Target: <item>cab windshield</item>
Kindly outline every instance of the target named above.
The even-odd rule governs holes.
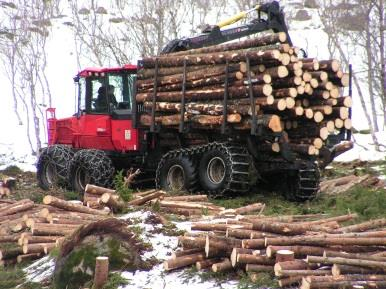
[[[79,81],[79,111],[84,111],[90,113],[103,114],[110,113],[115,110],[131,110],[132,104],[131,100],[134,90],[134,85],[136,76],[135,74],[121,73],[108,73],[103,75],[89,76],[86,78],[81,78]]]

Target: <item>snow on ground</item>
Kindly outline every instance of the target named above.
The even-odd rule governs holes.
[[[203,282],[200,277],[197,275],[193,277],[186,274],[186,270],[178,270],[168,273],[163,268],[163,264],[162,263],[155,266],[149,271],[122,272],[121,276],[129,280],[129,284],[128,285],[120,287],[120,289],[136,289],[159,288],[170,289],[174,288],[183,289],[189,289],[193,288],[198,289],[211,289],[220,288],[224,289],[237,288],[238,281],[229,281],[218,284],[213,280]],[[169,258],[173,251],[177,248],[178,242],[177,237],[166,236],[162,233],[158,234],[149,233],[156,228],[163,225],[157,225],[145,224],[144,222],[152,213],[139,211],[138,212],[130,213],[121,217],[123,219],[135,219],[139,222],[132,226],[139,226],[144,230],[144,234],[142,236],[143,240],[152,244],[153,250],[144,254],[145,259],[156,257],[159,261],[163,261]],[[175,224],[179,230],[183,230],[190,231],[191,222],[175,222]]]
[[[357,159],[364,161],[369,161],[386,160],[386,147],[383,145],[386,145],[386,132],[383,131],[376,134],[378,141],[381,145],[380,152],[376,151],[374,143],[370,134],[353,134],[353,140],[355,141],[353,149],[346,152],[336,158],[335,161],[345,162],[349,162]]]
[[[152,245],[152,250],[144,253],[143,258],[148,259],[154,257],[158,259],[161,263],[155,266],[149,271],[122,272],[121,275],[128,280],[129,284],[119,288],[122,289],[140,289],[157,288],[172,289],[176,288],[181,289],[226,289],[237,288],[238,284],[236,280],[217,283],[216,280],[210,280],[202,281],[199,275],[190,276],[185,269],[167,272],[163,268],[163,261],[168,259],[178,246],[178,238],[164,235],[163,233],[153,233],[154,229],[161,228],[160,224],[154,225],[145,223],[145,220],[153,213],[146,211],[136,211],[122,216],[119,218],[132,220],[135,224],[129,226],[139,226],[143,231],[141,238]],[[54,258],[47,256],[27,266],[24,270],[26,274],[26,281],[35,282],[39,282],[51,278],[54,271],[55,265]],[[190,231],[191,222],[175,222],[176,227],[180,230]]]
[[[26,281],[29,282],[41,282],[44,280],[51,278],[52,275],[54,271],[55,266],[55,262],[53,258],[50,256],[45,256],[23,269],[26,274]]]
[[[0,143],[0,170],[2,170],[9,166],[14,165],[18,167],[24,171],[36,171],[35,162],[36,164],[36,157],[31,155],[25,148],[19,148],[19,145],[14,143]]]

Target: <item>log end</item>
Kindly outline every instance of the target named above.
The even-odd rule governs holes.
[[[287,40],[287,36],[285,32],[281,32],[277,33],[279,41],[282,43],[285,43]]]
[[[272,95],[273,90],[272,86],[268,84],[264,84],[263,87],[263,89],[262,90],[264,95],[268,96]]]
[[[49,195],[46,195],[43,199],[43,204],[49,205],[49,203],[50,205],[53,199],[53,197]],[[49,210],[47,209],[46,209],[47,211]]]
[[[279,132],[283,131],[283,126],[282,128],[280,117],[276,115],[272,115],[270,120],[268,124],[268,127],[274,132]]]

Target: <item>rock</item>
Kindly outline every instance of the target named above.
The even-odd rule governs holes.
[[[82,15],[86,15],[90,14],[90,10],[86,8],[81,8],[78,12],[78,14]]]
[[[315,9],[320,8],[320,6],[317,2],[316,0],[305,0],[304,5],[305,8]]]
[[[307,10],[301,9],[302,10],[298,10],[294,18],[293,19],[293,20],[302,21],[306,21],[311,19],[312,18],[309,14]]]
[[[106,8],[102,7],[98,7],[95,12],[97,14],[108,14],[108,10],[107,12]]]

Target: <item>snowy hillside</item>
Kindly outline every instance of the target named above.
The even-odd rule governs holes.
[[[77,68],[73,35],[68,26],[62,24],[69,20],[63,17],[52,21],[53,25],[53,31],[48,40],[48,77],[53,96],[53,106],[57,108],[57,118],[72,115],[75,109],[75,91],[72,78],[77,72]],[[294,45],[305,49],[310,57],[316,57],[320,59],[326,59],[330,58],[327,48],[327,36],[323,29],[317,9],[303,8],[304,1],[294,0],[281,1],[289,20],[295,18],[300,20],[291,20],[289,27],[292,40]],[[34,163],[34,158],[30,154],[24,127],[19,125],[13,111],[13,106],[10,91],[10,87],[6,77],[0,77],[0,84],[3,92],[0,119],[2,131],[0,135],[0,165],[2,166],[13,163]],[[370,137],[366,135],[359,135],[354,138],[361,144],[350,152],[339,158],[338,160],[349,160],[357,158],[374,159],[384,158],[385,153],[375,153],[370,149],[371,145]],[[353,126],[359,130],[367,128],[363,113],[356,91],[353,90]],[[362,56],[354,53],[349,56],[355,72],[356,67],[361,67]],[[381,132],[378,136],[384,140],[385,133]],[[303,16],[299,18],[297,14],[301,9]],[[46,143],[46,137],[42,134],[43,144]],[[227,15],[231,15],[236,11],[227,11]],[[32,169],[31,165],[25,168]],[[369,96],[365,96],[368,101]],[[187,30],[186,35],[190,34]]]

